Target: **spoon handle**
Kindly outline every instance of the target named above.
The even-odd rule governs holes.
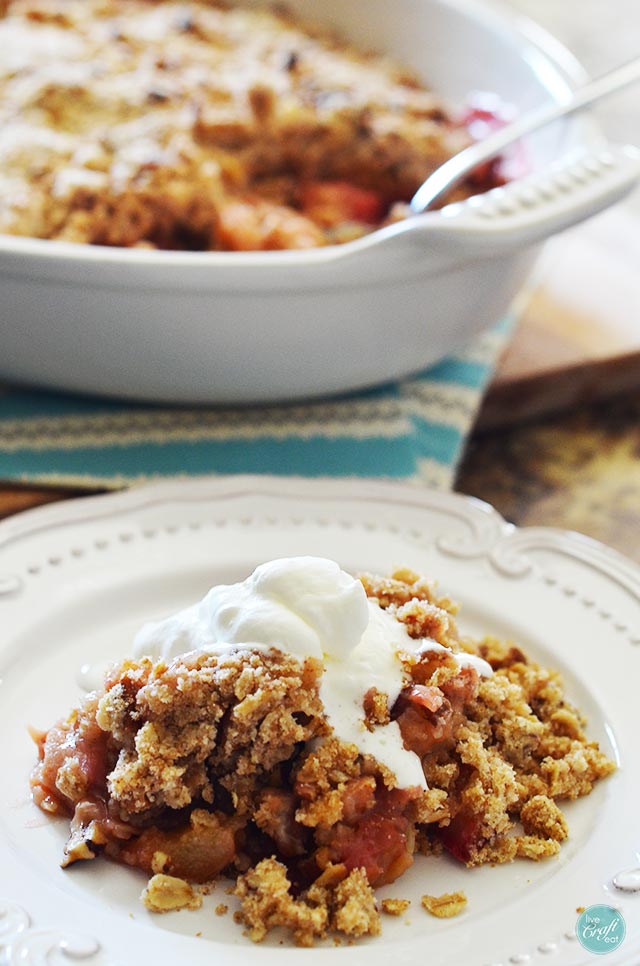
[[[640,79],[640,57],[630,61],[575,91],[567,102],[546,104],[530,112],[478,142],[471,145],[451,158],[430,175],[412,198],[410,206],[414,215],[427,210],[445,193],[457,185],[477,166],[495,157],[506,148],[526,135],[559,119],[574,113]]]
[[[618,201],[636,186],[640,177],[640,150],[632,146],[609,144],[600,151],[562,158],[547,168],[461,202],[449,205],[437,215],[426,218],[407,218],[362,240],[370,245],[386,245],[388,249],[406,252],[417,248],[432,270],[462,264],[466,260],[482,262],[502,253],[532,246],[588,218]]]

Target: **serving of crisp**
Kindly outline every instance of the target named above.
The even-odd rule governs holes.
[[[353,579],[330,561],[314,558],[293,558],[265,564],[242,584],[213,588],[201,603],[161,623],[145,627],[135,642],[136,657],[110,669],[101,688],[47,732],[35,735],[40,756],[32,777],[33,798],[45,812],[70,815],[71,825],[62,865],[102,857],[143,870],[150,878],[142,900],[154,912],[200,905],[202,889],[221,875],[231,879],[240,902],[239,918],[250,938],[259,943],[274,926],[287,927],[297,945],[310,945],[331,933],[355,938],[380,932],[380,912],[402,916],[407,904],[398,899],[378,903],[375,888],[398,879],[421,856],[433,856],[445,850],[468,867],[555,856],[569,832],[558,802],[587,795],[615,766],[585,734],[583,715],[566,700],[559,674],[535,664],[515,645],[488,638],[476,642],[458,633],[453,602],[437,594],[432,583],[410,571]],[[467,904],[465,894],[428,895],[428,859],[424,859],[424,909],[439,918],[460,914]]]
[[[408,70],[381,56],[359,51],[325,30],[298,23],[284,8],[229,7],[213,0],[3,0],[0,13],[0,233],[99,245],[190,250],[298,249],[350,241],[406,214],[405,204],[428,174],[469,142],[468,117],[457,117]],[[500,183],[498,162],[477,173],[455,196],[460,198]]]

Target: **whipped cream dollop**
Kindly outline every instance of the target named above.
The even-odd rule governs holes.
[[[243,582],[215,587],[198,603],[162,621],[144,626],[134,639],[134,654],[169,660],[193,650],[222,654],[239,648],[265,650],[276,648],[302,660],[312,656],[324,665],[320,694],[328,721],[339,740],[357,745],[361,753],[372,755],[395,774],[399,787],[427,787],[419,756],[405,748],[397,722],[367,730],[363,705],[364,696],[372,687],[386,694],[391,708],[406,682],[406,673],[397,652],[422,653],[429,650],[447,652],[462,666],[473,666],[481,676],[492,673],[489,665],[475,655],[455,654],[433,640],[411,638],[402,623],[367,597],[362,584],[344,571],[332,560],[314,557],[295,557],[275,560],[261,565]]]

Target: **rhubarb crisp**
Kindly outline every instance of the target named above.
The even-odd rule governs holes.
[[[151,878],[142,898],[151,911],[198,907],[214,879],[229,878],[239,907],[234,915],[250,939],[260,943],[274,927],[285,927],[297,945],[307,946],[329,935],[352,938],[380,933],[382,912],[401,916],[409,903],[399,899],[379,902],[375,890],[398,879],[416,860],[422,864],[424,910],[440,918],[465,913],[465,894],[429,895],[429,866],[443,850],[468,867],[527,859],[537,861],[555,855],[570,832],[558,803],[588,794],[615,766],[586,735],[583,715],[566,700],[560,676],[529,659],[518,646],[490,638],[474,641],[458,632],[453,602],[437,593],[432,582],[404,569],[387,578],[364,574],[357,580],[321,558],[293,558],[263,564],[243,583],[213,588],[199,604],[141,631],[130,657],[109,671],[102,686],[47,732],[35,734],[40,757],[32,776],[33,798],[44,811],[71,817],[62,865],[101,857],[136,868]]]
[[[200,0],[0,0],[0,233],[99,245],[190,250],[250,250],[307,248],[348,241],[407,214],[406,203],[426,176],[472,140],[474,111],[455,115],[410,72],[382,56],[357,50],[328,31],[298,22],[283,6],[259,9]],[[500,184],[500,161],[477,172],[453,197],[464,197]]]

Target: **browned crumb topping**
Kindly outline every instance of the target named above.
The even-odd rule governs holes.
[[[395,916],[400,916],[405,913],[411,904],[410,900],[388,898],[382,900],[381,905],[382,912],[388,915]]]
[[[290,930],[297,945],[304,946],[312,945],[315,937],[325,937],[329,922],[329,911],[324,890],[318,889],[310,901],[294,898],[291,893],[291,886],[285,866],[272,858],[263,860],[237,880],[235,894],[242,900],[240,919],[245,925],[248,936],[255,942],[261,942],[272,928],[282,926]]]
[[[316,938],[324,938],[329,929],[353,937],[380,934],[380,919],[376,907],[374,895],[364,870],[356,869],[332,887],[322,886],[315,883],[298,898],[294,898],[285,866],[272,858],[263,860],[246,874],[238,878],[235,893],[242,901],[239,920],[247,927],[247,934],[255,942],[261,942],[272,928],[280,926],[289,929],[297,946],[311,946]]]
[[[205,892],[219,873],[235,878],[242,909],[233,916],[258,943],[276,926],[287,928],[298,945],[309,945],[333,932],[352,940],[381,930],[373,889],[396,881],[412,864],[415,854],[436,855],[444,850],[466,865],[497,864],[523,858],[538,861],[556,854],[569,832],[558,802],[585,795],[616,767],[585,734],[585,721],[566,699],[559,675],[532,662],[518,647],[489,638],[478,642],[460,636],[451,602],[437,595],[433,583],[400,570],[390,578],[362,577],[365,590],[415,635],[435,637],[446,651],[401,655],[408,681],[392,708],[386,694],[372,689],[365,698],[365,712],[371,729],[395,721],[406,745],[420,757],[429,790],[396,788],[395,776],[374,759],[329,733],[318,691],[320,667],[312,660],[302,664],[278,652],[235,651],[223,658],[191,653],[172,662],[126,662],[108,675],[103,692],[88,696],[83,705],[46,733],[34,735],[41,756],[33,774],[34,799],[48,812],[65,811],[72,816],[64,865],[103,854],[154,874],[144,900],[166,881],[180,883],[164,902],[179,901],[181,887],[197,881]],[[436,916],[453,916],[465,908],[464,894],[423,897],[423,907]],[[460,668],[452,655],[461,651],[478,654],[491,664],[494,674],[480,680],[473,668]],[[384,900],[381,911],[398,916],[407,908],[403,900]]]
[[[424,909],[432,915],[438,918],[452,918],[462,913],[466,907],[467,903],[466,895],[461,891],[449,894],[443,894],[437,897],[430,895],[423,895],[421,899],[421,903]]]
[[[368,596],[377,599],[381,607],[386,608],[392,604],[397,607],[410,602],[415,599],[433,604],[440,609],[452,615],[457,613],[458,607],[447,596],[440,596],[437,592],[435,582],[408,569],[397,569],[390,578],[366,573],[358,575]]]
[[[544,795],[536,795],[523,804],[520,813],[520,817],[525,833],[541,837],[550,838],[558,842],[564,841],[568,834],[568,827],[565,819],[557,804],[551,799]]]
[[[377,910],[373,891],[369,883],[364,869],[354,869],[344,880],[337,885],[332,897],[333,916],[332,923],[335,929],[349,936],[359,937],[366,935],[377,935],[381,932],[380,918]]]
[[[223,916],[227,914],[229,909],[228,905],[221,903],[216,906],[215,911],[216,916]]]
[[[507,857],[510,859],[515,856],[532,860],[537,861],[556,855],[560,850],[560,846],[559,842],[551,838],[546,839],[538,836],[530,835],[516,836],[512,841],[515,846],[515,851]],[[496,861],[503,861],[499,857]]]
[[[296,820],[305,826],[330,828],[342,819],[352,796],[373,799],[376,783],[374,775],[377,770],[374,763],[369,764],[364,761],[356,746],[343,743],[334,738],[329,738],[316,750],[308,754],[297,772],[296,787],[302,803],[296,812]]]
[[[261,774],[290,757],[296,745],[326,730],[317,685],[320,668],[313,660],[301,663],[276,651],[266,655],[236,651],[223,658],[202,654],[188,654],[169,665],[144,659],[136,664],[127,661],[115,674],[99,704],[96,718],[100,729],[111,734],[122,748],[108,782],[111,799],[118,804],[122,818],[163,806],[175,809],[187,806],[197,797],[213,803],[212,771],[235,800],[237,812],[250,807],[251,794]]]
[[[428,855],[439,849],[439,841],[455,856],[470,865],[511,861],[516,855],[539,859],[556,853],[556,843],[566,837],[566,825],[553,799],[572,799],[589,793],[595,782],[610,774],[615,767],[600,750],[597,743],[586,740],[582,715],[567,702],[559,675],[534,663],[517,647],[488,638],[478,643],[460,636],[453,619],[454,607],[437,597],[434,586],[410,573],[397,572],[392,578],[362,577],[366,590],[407,625],[410,635],[429,635],[454,652],[462,650],[482,656],[494,669],[493,676],[479,680],[475,699],[465,705],[464,716],[451,724],[455,751],[434,749],[422,759],[429,790],[417,810],[427,829],[418,831],[417,848]],[[446,690],[454,679],[453,663],[430,655],[428,660],[405,660],[414,680]],[[406,744],[420,750],[425,720],[419,718],[414,703],[398,717]],[[514,833],[523,808],[532,798],[537,800],[525,811],[526,835],[520,838]],[[540,798],[553,803],[543,810]],[[429,693],[417,698],[429,704]],[[436,835],[428,821],[438,823]]]
[[[162,874],[156,874],[149,881],[141,896],[142,901],[148,910],[157,913],[161,913],[184,909],[199,909],[202,904],[202,896],[194,890],[190,884],[182,879]]]
[[[388,695],[380,691],[375,688],[371,688],[365,695],[363,703],[365,714],[365,723],[368,729],[372,731],[376,726],[389,724],[390,718],[390,711],[388,701]]]
[[[0,232],[93,244],[195,250],[287,249],[337,243],[361,236],[388,218],[395,221],[407,213],[407,202],[427,175],[470,141],[468,131],[418,79],[386,57],[358,51],[327,31],[299,23],[280,5],[262,9],[211,2],[166,0],[151,5],[140,0],[0,0],[0,47],[13,53],[0,61],[0,127],[7,133],[0,146]],[[481,185],[476,178],[453,192],[453,200],[499,183],[492,167]]]

